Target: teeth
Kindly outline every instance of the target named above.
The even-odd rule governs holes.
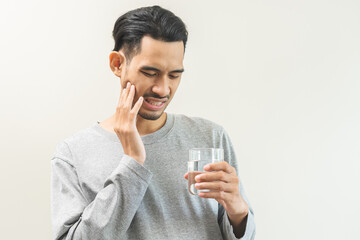
[[[156,102],[148,101],[151,105],[155,105],[158,106],[162,104],[162,102]]]

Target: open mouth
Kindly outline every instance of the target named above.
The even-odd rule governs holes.
[[[145,101],[151,104],[152,105],[158,106],[164,103],[165,102],[155,101],[151,101],[147,99]]]
[[[166,101],[154,101],[151,99],[145,99],[144,104],[146,107],[147,108],[151,110],[157,110],[161,109],[164,105]]]

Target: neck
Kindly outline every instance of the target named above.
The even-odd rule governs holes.
[[[164,112],[159,119],[155,120],[148,120],[143,118],[138,115],[137,117],[136,126],[140,136],[144,136],[145,135],[150,134],[160,129],[165,123],[167,118],[167,114]],[[114,132],[113,129],[115,118],[115,114],[114,114],[107,120],[106,120],[103,126],[109,131]]]
[[[143,118],[138,115],[137,118],[136,126],[141,137],[145,135],[150,134],[160,129],[165,123],[167,118],[167,114],[164,112],[159,119],[155,120],[148,120]]]

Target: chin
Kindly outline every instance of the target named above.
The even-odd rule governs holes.
[[[157,120],[161,117],[164,112],[164,111],[160,113],[155,113],[157,112],[150,113],[142,112],[138,111],[140,112],[138,113],[140,116],[141,117],[144,119],[149,120]]]

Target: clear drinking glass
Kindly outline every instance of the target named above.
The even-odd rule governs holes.
[[[224,160],[224,152],[222,148],[194,148],[189,150],[188,173],[188,188],[190,193],[194,195],[198,195],[199,192],[207,192],[211,190],[205,189],[199,190],[195,188],[195,182],[196,184],[195,176],[196,176],[207,171],[203,169],[205,165],[212,163],[219,162]]]

